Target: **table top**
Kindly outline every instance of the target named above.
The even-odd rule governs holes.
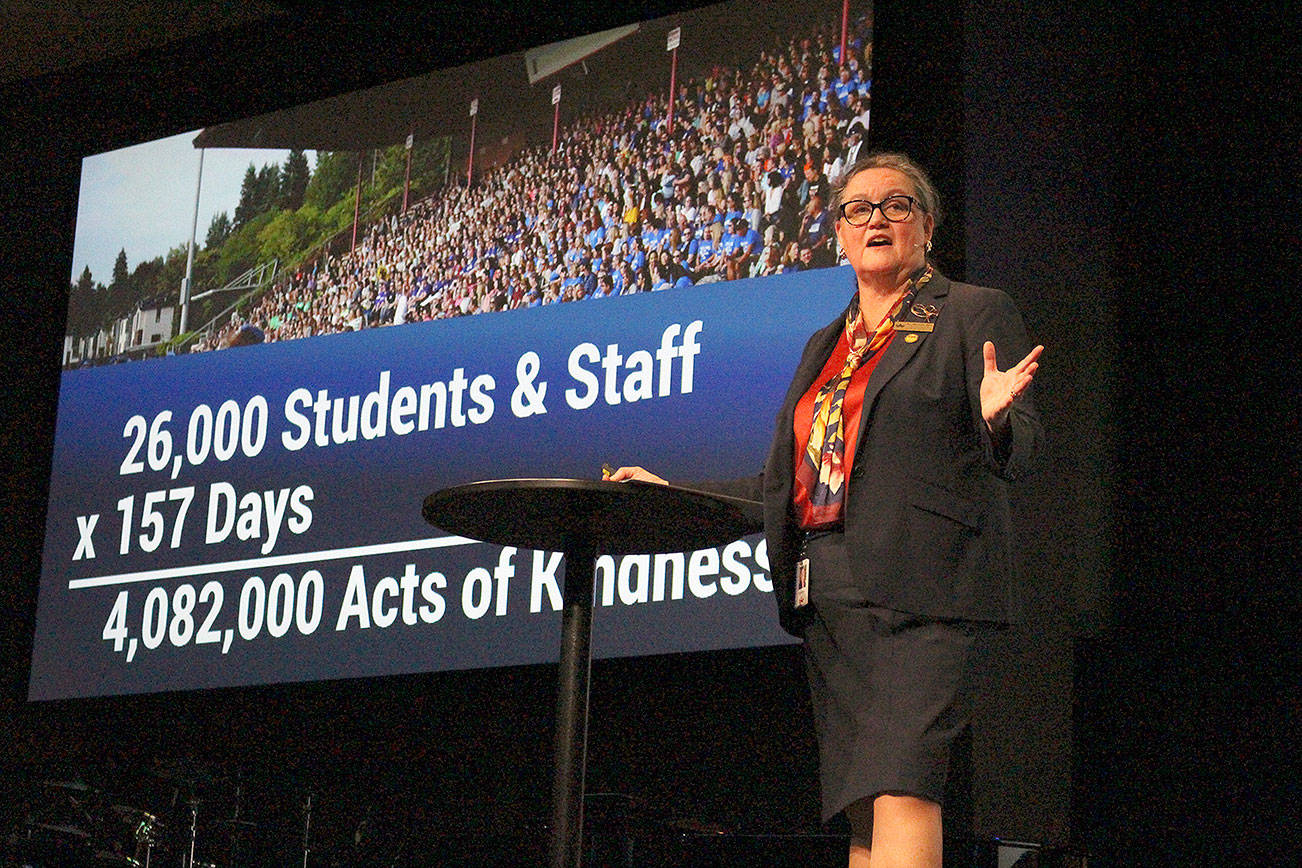
[[[690,551],[720,545],[761,529],[758,503],[670,485],[636,482],[613,482],[579,479],[540,478],[488,480],[445,488],[426,497],[422,512],[426,521],[448,532],[496,544],[551,551],[566,551],[584,548],[611,555]]]

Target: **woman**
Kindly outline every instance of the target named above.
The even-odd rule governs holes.
[[[651,291],[656,292],[672,288],[674,280],[669,263],[669,257],[667,251],[662,250],[657,253],[653,254],[649,261],[650,265],[649,269],[651,284]]]
[[[987,637],[1010,619],[1008,481],[1025,470],[1042,434],[1028,394],[1042,347],[1029,348],[1019,314],[1002,291],[950,282],[925,259],[940,212],[936,194],[925,174],[902,154],[873,154],[856,162],[833,191],[834,232],[857,281],[846,313],[810,338],[784,401],[764,471],[757,478],[693,485],[762,502],[774,590],[783,627],[803,640],[818,738],[824,821],[844,810],[851,826],[850,866],[942,866],[941,802],[952,742],[969,722],[977,659]],[[613,480],[665,481],[638,466],[613,472]],[[1000,371],[995,353],[1021,361]]]

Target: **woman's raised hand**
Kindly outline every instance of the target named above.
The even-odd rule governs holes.
[[[1038,359],[1043,351],[1043,346],[1037,346],[1029,352],[1027,356],[1010,369],[1003,371],[998,370],[995,347],[992,342],[986,341],[983,346],[984,372],[980,389],[981,414],[992,431],[1001,428],[1006,421],[1008,412],[1012,405],[1029,386],[1038,368]]]

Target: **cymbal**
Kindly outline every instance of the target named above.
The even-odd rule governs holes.
[[[699,835],[726,835],[729,830],[720,824],[712,822],[690,818],[681,818],[665,823],[668,827],[678,832]]]
[[[67,792],[90,793],[94,793],[99,791],[80,780],[57,781],[59,780],[46,780],[41,782],[41,786],[52,789],[62,790]]]
[[[125,805],[111,805],[110,810],[124,820],[133,823],[143,822],[153,826],[164,826],[157,816],[144,810]]]
[[[56,834],[60,836],[82,840],[90,839],[90,833],[76,826],[59,823],[37,822],[28,822],[28,828]]]
[[[206,786],[226,780],[228,776],[211,764],[185,758],[168,758],[170,759],[155,760],[149,772],[156,777],[173,783],[194,786],[199,785]]]

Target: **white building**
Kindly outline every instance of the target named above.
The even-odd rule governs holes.
[[[62,363],[64,367],[71,367],[79,365],[84,361],[107,357],[110,353],[110,332],[105,329],[101,329],[89,336],[81,336],[65,335],[64,340]]]
[[[84,361],[108,358],[117,355],[143,356],[173,337],[177,313],[176,302],[159,298],[142,299],[131,313],[113,322],[108,328],[86,337],[64,336],[63,365],[67,367],[78,365]]]
[[[169,304],[161,299],[143,299],[133,312],[119,320],[115,325],[115,332],[118,338],[115,344],[117,352],[133,353],[140,351],[147,351],[172,338],[176,311],[176,304]]]

